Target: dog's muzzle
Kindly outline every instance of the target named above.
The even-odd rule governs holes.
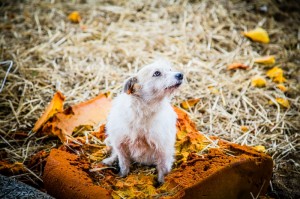
[[[178,73],[175,75],[175,79],[178,81],[173,85],[166,88],[167,89],[174,89],[178,87],[182,84],[183,76],[183,74],[182,73]]]

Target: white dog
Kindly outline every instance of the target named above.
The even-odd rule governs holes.
[[[158,172],[158,182],[164,183],[164,175],[170,172],[174,159],[174,147],[176,136],[176,122],[177,116],[170,103],[170,96],[181,84],[183,80],[183,74],[179,72],[174,72],[169,62],[161,60],[144,67],[133,77],[129,78],[125,83],[124,92],[114,99],[111,111],[108,117],[108,121],[106,127],[107,138],[106,143],[112,147],[112,153],[110,157],[103,160],[103,163],[110,165],[118,158],[121,176],[125,176],[129,173],[131,160],[132,161],[148,165],[156,165]]]

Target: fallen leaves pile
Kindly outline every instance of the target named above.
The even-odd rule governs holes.
[[[81,184],[87,183],[85,187],[76,186],[84,194],[92,197],[97,193],[108,194],[117,199],[124,198],[147,198],[151,197],[162,198],[166,197],[179,198],[187,192],[194,186],[203,187],[204,184],[212,189],[215,184],[205,183],[207,181],[215,181],[214,178],[222,179],[226,181],[232,175],[222,171],[227,171],[232,172],[240,178],[244,178],[244,170],[241,174],[236,174],[236,170],[242,170],[252,164],[257,164],[259,168],[252,168],[254,172],[260,173],[252,177],[262,179],[269,179],[272,171],[272,159],[267,155],[259,152],[265,152],[264,146],[257,146],[253,147],[241,146],[223,141],[215,137],[210,138],[203,135],[198,132],[195,125],[183,110],[173,107],[178,117],[177,124],[177,130],[175,148],[175,160],[171,173],[166,177],[166,181],[163,185],[158,187],[156,181],[155,167],[140,165],[134,162],[131,166],[131,171],[126,178],[120,178],[116,173],[118,168],[116,165],[110,166],[104,165],[100,162],[109,155],[110,147],[105,145],[105,128],[102,121],[107,117],[111,105],[111,101],[108,94],[101,94],[90,100],[72,106],[63,110],[55,105],[59,104],[63,104],[64,100],[61,93],[57,92],[41,117],[36,123],[35,128],[36,132],[42,135],[47,135],[57,137],[65,144],[56,149],[51,151],[45,167],[43,179],[47,190],[56,197],[63,190],[64,197],[69,197],[76,192],[67,186],[73,187],[74,180]],[[266,188],[259,179],[256,183],[261,184],[264,194]],[[98,132],[94,130],[98,123],[102,124]],[[222,185],[219,191],[224,192],[228,192]],[[197,176],[192,178],[187,177],[193,173]],[[237,188],[234,183],[228,187]],[[54,185],[53,180],[59,184],[59,186]],[[182,168],[187,176],[183,176]],[[74,174],[79,179],[73,179]],[[252,188],[253,191],[258,192],[259,191]],[[200,190],[205,192],[206,188]],[[246,189],[251,189],[249,185]],[[191,103],[196,101],[188,101]],[[197,166],[193,165],[197,162]]]

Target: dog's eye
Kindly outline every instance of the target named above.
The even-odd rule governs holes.
[[[160,71],[156,71],[155,73],[154,71],[153,77],[157,77],[161,75],[161,72]]]

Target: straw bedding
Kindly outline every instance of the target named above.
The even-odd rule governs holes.
[[[250,146],[263,145],[275,161],[274,176],[271,183],[270,194],[275,197],[290,197],[299,196],[300,186],[296,183],[299,176],[299,133],[300,125],[299,76],[300,22],[299,5],[292,1],[288,3],[279,3],[275,1],[246,2],[237,0],[223,1],[130,1],[48,1],[33,0],[12,2],[8,1],[1,3],[0,20],[0,55],[2,61],[13,60],[13,66],[8,73],[8,64],[1,64],[0,73],[1,82],[8,75],[0,95],[0,134],[1,158],[13,162],[27,162],[29,157],[42,149],[49,150],[60,143],[56,140],[44,140],[29,132],[57,89],[67,97],[67,104],[70,105],[90,99],[99,93],[109,91],[115,95],[121,90],[123,81],[145,64],[149,63],[157,58],[164,57],[170,60],[176,68],[184,72],[186,82],[172,100],[176,106],[184,100],[191,98],[201,98],[200,102],[194,107],[187,110],[191,119],[196,122],[198,130],[209,136],[213,135],[237,143]],[[253,59],[265,55],[275,55],[279,66],[284,69],[289,91],[285,93],[281,92],[271,80],[267,80],[267,85],[264,89],[251,87],[251,79],[256,76],[265,76],[268,67],[255,64]],[[271,43],[262,45],[252,42],[242,36],[240,32],[263,26],[270,35]],[[35,184],[39,184],[41,172],[34,168],[27,168],[27,173],[13,177]],[[249,70],[227,71],[226,66],[234,62],[240,62],[250,66]],[[75,10],[79,12],[82,18],[80,24],[72,23],[67,19],[68,14]],[[277,97],[288,99],[291,105],[289,109],[282,108],[274,99]],[[249,131],[243,132],[240,126],[249,126]],[[29,133],[25,138],[21,135]],[[270,100],[275,105],[269,105]]]

